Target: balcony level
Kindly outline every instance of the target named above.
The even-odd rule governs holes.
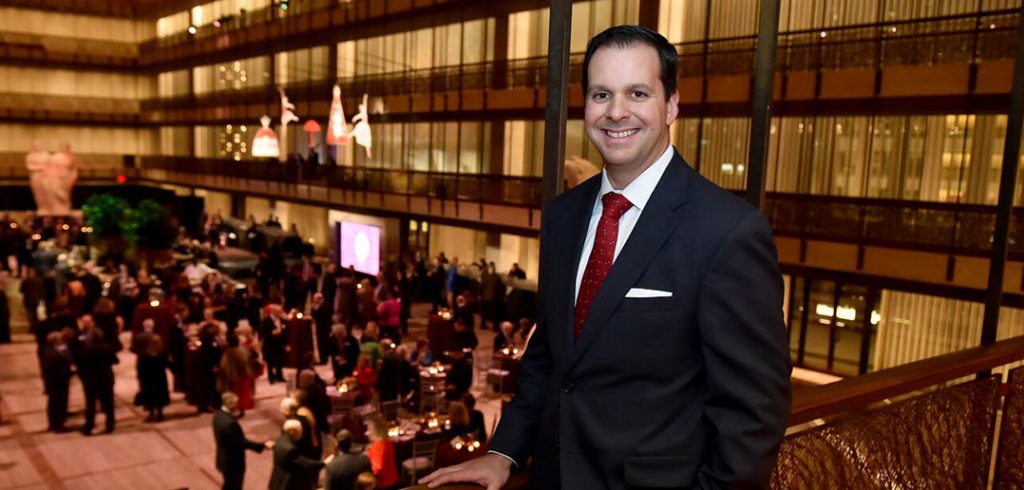
[[[114,72],[135,72],[138,68],[138,46],[133,43],[44,35],[5,32],[0,34],[0,57],[5,65],[27,66],[44,68]]]
[[[780,115],[807,113],[861,113],[994,112],[1003,111],[1008,103],[1015,49],[1013,38],[1018,15],[1006,12],[983,16],[983,26],[975,16],[910,21],[891,25],[851,26],[820,31],[780,33],[773,113]],[[430,114],[432,118],[486,116],[498,110],[541,116],[546,98],[547,71],[545,58],[528,58],[345,78],[339,80],[346,106],[355,107],[363,93],[382,98],[387,118],[393,121]],[[680,101],[684,114],[742,116],[748,113],[752,85],[755,40],[752,36],[681,44]],[[275,87],[263,86],[244,90],[146,100],[141,104],[147,122],[177,124],[250,120],[274,110],[277,96]],[[300,114],[328,114],[332,80],[313,80],[289,84],[284,88]],[[582,56],[571,57],[569,103],[571,111],[582,111]]]
[[[764,210],[772,224],[783,272],[804,276],[823,271],[865,284],[898,284],[900,288],[981,302],[987,282],[988,259],[995,218],[995,206],[779,193],[767,193]],[[124,175],[133,183],[155,186],[164,185],[209,190],[302,203],[370,215],[404,217],[464,227],[536,237],[541,223],[541,178],[478,174],[463,174],[354,167],[340,167],[168,157],[143,157],[137,166],[118,156],[91,156],[82,167],[102,181],[111,182],[116,175]],[[1012,215],[1004,301],[1006,305],[1024,307],[1024,207],[1016,207]],[[20,164],[24,155],[4,154],[1,178],[23,182],[27,175]],[[8,202],[5,209],[20,209],[17,203]]]

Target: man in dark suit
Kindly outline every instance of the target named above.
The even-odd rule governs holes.
[[[222,395],[222,407],[213,414],[213,428],[216,445],[216,464],[218,471],[223,474],[223,490],[243,488],[246,465],[245,449],[260,453],[265,449],[270,449],[274,447],[274,443],[270,440],[263,443],[247,439],[237,419],[238,407],[238,397],[233,393],[225,391]]]
[[[275,304],[269,307],[269,314],[262,321],[260,327],[260,335],[263,342],[263,350],[264,360],[267,366],[268,380],[272,385],[275,381],[284,381],[283,370],[286,343],[285,330],[286,326],[282,317],[283,313],[280,306]]]
[[[517,395],[504,412],[489,446],[492,453],[464,464],[440,470],[422,480],[432,486],[451,481],[473,481],[495,489],[506,481],[512,465],[523,467],[532,454],[531,486],[544,489],[707,488],[765,488],[785,430],[790,404],[790,364],[782,315],[783,287],[769,224],[759,211],[695,173],[670,144],[669,127],[678,114],[677,50],[660,35],[639,25],[610,28],[591,40],[584,59],[585,126],[590,139],[605,159],[603,172],[560,196],[543,212],[538,323],[522,361]]]
[[[43,377],[47,395],[47,409],[48,431],[64,432],[68,411],[69,386],[72,373],[72,360],[62,332],[50,332],[47,336],[47,344],[43,352]]]
[[[359,341],[349,335],[346,325],[338,323],[332,326],[332,334],[329,340],[327,353],[331,360],[334,376],[334,383],[340,382],[344,378],[352,375],[356,365],[360,352],[360,348]]]
[[[307,457],[303,455],[296,443],[302,436],[302,425],[298,420],[289,419],[284,422],[281,435],[274,445],[274,464],[268,489],[273,490],[312,490],[317,486],[319,471],[324,465],[320,460]]]
[[[371,470],[370,462],[366,454],[354,454],[350,453],[353,441],[353,437],[349,430],[343,429],[337,433],[337,453],[333,460],[326,464],[324,490],[353,490],[357,479],[360,474]]]
[[[109,433],[113,431],[115,426],[114,401],[114,379],[113,365],[119,363],[114,346],[103,339],[103,332],[93,322],[91,315],[83,315],[79,320],[79,327],[83,333],[78,337],[79,347],[73,351],[77,352],[75,362],[82,384],[86,402],[85,423],[81,430],[83,434],[90,435],[94,426],[96,407],[96,403],[99,402],[105,415],[105,432]]]

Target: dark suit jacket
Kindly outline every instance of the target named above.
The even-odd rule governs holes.
[[[370,462],[366,455],[360,454],[339,454],[329,463],[326,466],[324,486],[324,490],[351,490],[355,488],[355,483],[360,473],[372,470]]]
[[[782,314],[783,286],[769,223],[759,211],[697,174],[676,154],[666,169],[596,297],[578,341],[572,340],[575,280],[590,217],[601,182],[600,174],[560,196],[543,212],[538,325],[523,359],[517,395],[505,411],[489,448],[514,458],[521,467],[533,452],[532,484],[538,488],[588,489],[640,487],[705,488],[765,488],[787,423],[790,405],[790,363]],[[631,287],[670,291],[671,297],[625,298]]]
[[[240,475],[244,473],[246,467],[245,450],[249,449],[258,453],[264,451],[264,443],[250,440],[246,438],[242,429],[236,418],[223,410],[219,409],[214,414],[212,423],[216,444],[216,466],[221,473],[228,474],[233,472]]]
[[[274,446],[274,465],[269,484],[269,490],[311,490],[315,488],[318,481],[319,471],[324,465],[320,460],[307,457],[303,455],[296,444],[291,440],[287,434],[282,433]]]

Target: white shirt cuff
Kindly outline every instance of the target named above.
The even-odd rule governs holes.
[[[518,468],[518,465],[515,460],[511,457],[505,454],[493,450],[489,450],[488,453],[491,454],[495,454],[507,459],[512,463],[514,467]]]

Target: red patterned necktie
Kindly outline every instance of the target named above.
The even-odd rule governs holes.
[[[575,307],[574,320],[574,339],[579,339],[592,303],[611,268],[613,263],[619,227],[619,218],[633,206],[626,197],[621,194],[610,192],[602,196],[603,211],[597,229],[592,250],[587,263],[580,286]]]

